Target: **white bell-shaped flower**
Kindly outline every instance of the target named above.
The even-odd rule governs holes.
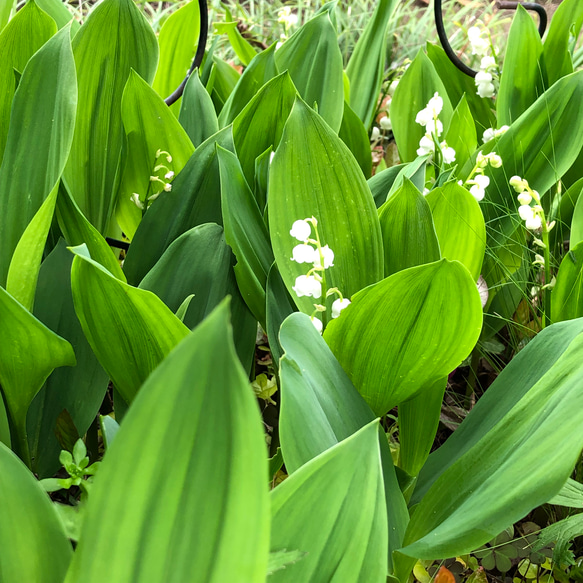
[[[309,223],[305,220],[298,220],[293,223],[292,228],[290,231],[290,235],[300,241],[305,243],[311,235],[311,227]]]
[[[331,315],[332,318],[336,318],[340,315],[341,311],[350,305],[352,303],[346,297],[341,299],[337,299],[333,302],[332,306]]]
[[[298,297],[308,296],[309,297],[320,298],[322,294],[322,285],[314,276],[304,275],[296,277],[295,284],[292,288]]]
[[[316,249],[311,246],[307,244],[301,244],[294,247],[292,251],[292,260],[299,263],[314,263],[318,257],[318,253]]]

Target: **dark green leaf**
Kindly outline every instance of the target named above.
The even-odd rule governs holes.
[[[202,84],[197,69],[190,77],[186,85],[182,99],[179,118],[180,123],[188,135],[194,146],[197,147],[211,136],[219,130],[218,122],[215,110],[210,96],[206,89]]]

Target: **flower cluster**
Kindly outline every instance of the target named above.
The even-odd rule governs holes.
[[[448,146],[444,140],[440,143],[438,139],[443,132],[443,125],[438,117],[443,108],[443,100],[436,91],[425,108],[418,112],[415,122],[424,127],[426,131],[425,135],[421,138],[417,152],[418,156],[429,155],[433,156],[437,147],[445,164],[452,164],[455,160],[456,153],[454,149]]]
[[[544,220],[544,212],[540,203],[540,196],[538,192],[530,188],[528,181],[518,176],[513,176],[509,181],[510,184],[518,194],[517,198],[520,203],[518,211],[521,219],[525,221],[526,228],[534,231],[541,228]],[[531,206],[533,200],[535,204]]]
[[[477,201],[482,201],[485,195],[485,189],[490,185],[490,178],[483,173],[489,164],[492,168],[500,168],[502,165],[502,158],[494,152],[484,155],[480,150],[477,156],[476,163],[466,182],[463,184],[466,188],[469,187],[469,191]]]
[[[486,143],[490,141],[495,138],[499,137],[505,133],[509,129],[509,125],[504,125],[498,129],[490,128],[486,129],[483,133],[482,142]]]
[[[496,57],[496,52],[492,44],[487,31],[483,30],[476,26],[472,26],[468,31],[468,37],[472,50],[472,54],[480,56],[481,58],[480,68],[475,77],[475,82],[477,89],[477,94],[483,98],[493,97],[499,82],[499,69]],[[491,48],[493,55],[487,54]]]
[[[174,171],[164,164],[156,164],[153,169],[153,173],[149,178],[150,182],[150,186],[145,196],[145,200],[143,200],[139,193],[133,193],[129,199],[141,210],[147,209],[162,192],[169,192],[173,188],[170,182],[175,176]],[[156,153],[156,162],[160,157],[164,156],[167,164],[172,164],[172,156],[167,152],[159,149]]]
[[[291,260],[301,264],[312,264],[307,274],[298,276],[292,289],[298,297],[312,297],[321,301],[323,295],[325,299],[333,295],[339,296],[331,305],[331,318],[337,318],[342,310],[352,303],[342,296],[341,292],[336,288],[329,288],[323,293],[325,286],[325,270],[334,265],[334,252],[326,245],[321,245],[320,239],[317,227],[318,223],[315,217],[294,221],[289,234],[301,243],[293,247]],[[310,319],[318,330],[322,333],[323,325],[322,321],[316,315],[326,311],[326,306],[319,303],[314,303],[315,310]],[[314,238],[312,238],[312,227],[314,231]]]

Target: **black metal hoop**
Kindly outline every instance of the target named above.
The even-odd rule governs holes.
[[[461,61],[449,43],[445,30],[443,22],[442,5],[442,0],[434,0],[434,10],[437,33],[444,50],[451,61],[457,68],[465,74],[473,78],[476,76],[477,72]],[[519,5],[523,6],[527,10],[536,12],[539,16],[539,33],[542,38],[547,27],[547,14],[543,6],[531,2],[499,1],[496,6],[501,9],[511,9],[516,10]]]

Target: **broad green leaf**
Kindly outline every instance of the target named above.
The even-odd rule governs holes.
[[[75,202],[61,183],[57,201],[56,213],[61,231],[69,246],[77,246],[85,243],[92,258],[104,267],[119,280],[126,282],[125,275],[121,269],[119,261],[105,240],[84,216]]]
[[[280,436],[287,471],[293,473],[318,455],[347,438],[374,419],[374,414],[359,394],[307,316],[302,314],[294,314],[285,320],[281,328],[280,339],[286,353],[280,361],[281,395]],[[391,551],[400,547],[409,516],[406,505],[397,481],[386,436],[383,430],[379,428],[380,452],[383,470],[389,529],[389,569],[392,565]]]
[[[565,198],[569,197],[570,194],[577,197],[572,216],[570,234],[570,248],[572,249],[580,243],[583,239],[583,196],[581,196],[581,192],[583,192],[583,178],[574,184],[571,192],[571,189],[565,193]],[[563,206],[561,203],[561,209]]]
[[[122,94],[132,68],[149,83],[154,76],[158,55],[157,41],[151,27],[132,0],[105,0],[95,7],[73,41],[79,96],[79,109],[71,152],[64,174],[64,180],[68,190],[86,217],[100,233],[106,234],[114,210],[119,179],[121,150],[124,137],[121,114]]]
[[[45,200],[25,230],[14,252],[9,268],[7,279],[6,290],[28,310],[32,312],[38,275],[49,230],[52,222],[58,191],[59,183],[57,183]]]
[[[156,73],[152,86],[163,100],[170,95],[179,87],[191,65],[196,52],[200,30],[200,14],[199,3],[195,0],[190,0],[170,16],[164,23],[160,31],[158,41],[160,49],[160,56]],[[180,107],[180,100],[169,108],[177,117]]]
[[[577,38],[583,24],[583,5],[577,0],[564,0],[558,7],[553,16],[543,48],[543,57],[547,68],[549,85],[553,84],[560,78],[573,72],[572,56],[570,51],[571,37]]]
[[[523,7],[519,5],[510,29],[498,94],[496,101],[497,118],[499,126],[509,125],[531,106],[544,91],[546,72],[540,58],[543,51],[543,47],[541,39],[533,19]]]
[[[536,507],[549,500],[561,490],[579,458],[583,444],[583,398],[580,387],[583,371],[581,355],[583,349],[582,320],[575,320],[568,326],[560,324],[545,329],[512,361],[497,378],[477,405],[435,457],[444,461],[432,477],[432,485],[423,496],[412,517],[401,552],[414,558],[433,559],[464,554],[490,540],[507,525],[518,521]]]
[[[266,291],[266,333],[268,338],[273,361],[278,367],[283,351],[279,339],[280,328],[284,320],[291,314],[297,310],[293,301],[288,292],[282,279],[276,264],[274,263],[271,268],[268,275]]]
[[[445,138],[448,145],[454,149],[456,153],[455,163],[462,169],[476,149],[477,145],[477,139],[476,128],[472,114],[465,94],[454,109],[450,126]]]
[[[326,270],[327,287],[337,287],[347,297],[382,278],[383,264],[382,235],[375,205],[361,170],[350,151],[323,120],[299,98],[286,124],[282,140],[271,165],[269,183],[269,223],[274,255],[282,277],[290,293],[297,277],[307,272],[305,265],[291,261],[293,247],[298,243],[289,233],[294,221],[314,216],[318,221],[318,230],[322,245],[328,245],[335,255],[334,266]],[[310,314],[314,311],[312,298],[294,298],[300,310]]]
[[[68,8],[68,5],[58,0],[35,0],[39,7],[49,15],[55,22],[59,30],[71,22],[71,36],[73,37],[78,32],[80,25]]]
[[[104,445],[106,451],[108,450],[116,435],[119,430],[120,425],[109,415],[105,416],[100,415],[99,418],[100,427],[103,439]]]
[[[3,550],[0,556],[0,571],[3,583],[22,583],[26,581],[38,583],[62,583],[73,553],[61,522],[51,502],[32,474],[10,450],[0,443],[0,513],[2,517],[0,524],[0,546]]]
[[[378,421],[373,421],[345,440],[329,449],[306,464],[271,492],[272,529],[270,545],[271,552],[286,549],[297,549],[308,553],[302,560],[272,574],[269,580],[277,583],[302,581],[306,583],[324,581],[385,583],[387,574],[387,556],[388,534],[378,435]]]
[[[266,83],[278,74],[274,56],[275,54],[275,43],[267,49],[256,55],[246,68],[233,91],[229,96],[222,109],[219,116],[219,123],[221,128],[225,127],[230,124],[247,105],[265,83]]]
[[[376,109],[385,70],[386,44],[387,28],[390,17],[396,4],[395,0],[381,0],[376,6],[374,11],[355,47],[347,67],[346,72],[350,82],[350,106],[362,121],[367,129],[371,126]]]
[[[552,321],[556,322],[578,318],[583,316],[583,242],[578,244],[566,254],[562,261],[556,277],[556,284],[552,291],[551,298],[551,307]]]
[[[242,36],[238,29],[238,22],[230,21],[230,15],[227,10],[227,17],[229,21],[214,24],[215,30],[218,34],[226,34],[233,49],[237,57],[244,66],[248,66],[257,53],[250,43]]]
[[[366,181],[371,191],[376,206],[379,207],[386,202],[388,194],[400,173],[408,165],[402,164],[390,167],[378,172]]]
[[[197,147],[211,136],[217,132],[219,128],[216,113],[210,96],[208,92],[201,82],[199,77],[198,70],[195,70],[186,84],[182,98],[179,117],[180,124],[184,129],[195,147]]]
[[[154,292],[173,312],[177,311],[188,295],[193,295],[182,321],[190,330],[198,325],[227,295],[231,295],[231,307],[235,346],[245,369],[250,369],[254,354],[257,329],[256,321],[249,311],[239,291],[233,270],[235,259],[225,240],[225,236],[221,227],[215,224],[204,224],[193,228],[178,237],[166,250],[160,259],[140,283],[139,287]]]
[[[76,256],[73,262],[71,278],[74,306],[85,335],[100,363],[109,375],[119,393],[127,403],[131,403],[142,383],[178,342],[188,335],[188,329],[157,296],[148,291],[134,288],[118,280],[88,256],[86,247],[82,246],[72,249]]]
[[[0,353],[0,385],[9,418],[13,450],[30,466],[30,461],[26,432],[26,414],[31,402],[53,369],[63,366],[74,366],[76,361],[74,351],[68,342],[50,330],[0,287],[0,336],[3,340],[3,347]]]
[[[58,244],[41,266],[35,302],[34,315],[49,328],[70,342],[75,350],[77,366],[59,368],[52,372],[45,384],[33,400],[27,414],[27,427],[34,472],[42,477],[51,477],[61,467],[58,460],[61,447],[54,433],[58,417],[66,410],[80,435],[84,435],[98,411],[109,383],[109,378],[100,365],[86,340],[74,310],[71,288],[71,264],[74,258],[61,239]]]
[[[316,16],[296,31],[275,53],[275,60],[279,71],[288,71],[294,84],[302,98],[311,107],[317,106],[317,111],[336,133],[340,128],[344,111],[343,70],[342,56],[338,44],[336,32],[326,12]]]
[[[410,179],[413,184],[420,192],[424,189],[426,172],[426,166],[429,159],[429,155],[427,155],[417,157],[414,161],[407,164],[401,165],[402,167],[394,181],[392,183],[386,198],[387,201],[402,185],[406,179]]]
[[[227,149],[233,150],[233,142],[230,128],[226,128],[210,138],[197,149],[181,172],[172,183],[172,190],[155,200],[142,220],[130,247],[124,265],[124,270],[130,283],[136,286],[156,263],[170,244],[182,234],[197,225],[212,222],[222,224],[220,181],[218,160],[216,154],[216,143]]]
[[[10,262],[17,245],[28,225],[58,182],[69,154],[75,122],[76,101],[75,71],[68,27],[58,33],[31,58],[24,71],[14,98],[6,150],[0,169],[0,257],[0,285],[5,285]],[[35,131],[23,131],[23,128],[35,128]]]
[[[428,458],[435,439],[439,424],[444,393],[447,383],[447,377],[443,377],[424,389],[415,397],[400,404],[398,417],[399,427],[399,467],[412,476],[416,476],[419,472]]]
[[[416,159],[420,140],[425,133],[425,128],[415,121],[418,112],[425,108],[427,104],[436,92],[443,98],[443,109],[439,116],[445,130],[449,127],[453,111],[446,89],[433,64],[421,48],[398,84],[391,102],[390,113],[394,136],[399,150],[400,157],[403,162],[409,162]]]
[[[15,4],[14,0],[0,0],[0,30],[1,32],[9,21],[11,16],[12,10]]]
[[[0,79],[0,85],[3,89],[0,93],[0,163],[3,156],[9,129],[11,107],[16,87],[14,69],[22,73],[27,63],[34,53],[54,35],[57,29],[53,20],[33,1],[28,2],[14,17],[4,29],[1,21],[4,11],[10,14],[13,2],[4,0],[0,5]]]
[[[0,442],[5,444],[9,447],[11,443],[9,423],[7,414],[6,409],[4,403],[2,399],[0,399]]]
[[[253,184],[255,173],[255,160],[271,146],[275,150],[278,146],[287,120],[293,105],[297,92],[287,71],[266,83],[256,95],[233,121],[233,136],[236,152],[239,159],[248,184]]]
[[[547,502],[552,505],[566,506],[572,508],[583,508],[583,484],[569,478],[558,494]]]
[[[377,415],[383,415],[396,405],[417,395],[421,390],[447,375],[467,357],[478,339],[482,323],[482,310],[478,290],[468,271],[459,263],[443,259],[437,262],[410,268],[399,272],[363,290],[352,298],[352,304],[343,311],[340,317],[330,322],[324,333],[324,338],[358,390]]]
[[[129,411],[106,455],[93,484],[78,546],[66,582],[125,583],[129,581],[180,583],[196,580],[212,583],[264,583],[266,575],[269,539],[269,515],[266,483],[267,461],[263,429],[258,409],[246,376],[237,359],[231,336],[227,305],[223,303],[163,361],[146,382]]]
[[[210,87],[212,87],[211,97],[217,112],[219,114],[240,79],[240,74],[233,66],[214,54],[212,58],[213,66],[211,73],[211,77],[207,86],[210,92]]]
[[[344,110],[341,127],[338,135],[348,147],[357,160],[365,177],[370,178],[372,170],[372,163],[371,146],[367,132],[361,120],[345,101],[344,104]]]
[[[441,259],[440,248],[432,218],[430,207],[425,199],[409,179],[405,178],[403,184],[379,210],[379,219],[383,236],[385,271],[385,277],[407,268],[433,262]]]
[[[160,97],[136,72],[132,70],[127,81],[123,94],[121,106],[121,113],[127,144],[124,168],[121,177],[116,214],[117,221],[125,235],[131,240],[142,218],[142,212],[130,198],[136,192],[144,205],[147,197],[161,190],[161,183],[151,183],[150,176],[158,176],[165,182],[170,181],[164,177],[169,171],[177,175],[182,170],[194,151],[194,147],[186,132]],[[164,154],[157,156],[158,151],[169,152],[171,161]],[[167,193],[162,191],[160,197]]]
[[[459,103],[461,99],[465,95],[474,120],[478,138],[481,138],[486,128],[497,127],[496,117],[493,110],[492,99],[479,97],[474,79],[463,73],[454,65],[441,47],[431,43],[426,43],[427,55],[433,64],[439,76],[444,82],[451,104]]]
[[[217,147],[221,179],[221,198],[226,241],[233,250],[237,261],[234,269],[241,294],[256,319],[265,327],[266,317],[266,308],[265,291],[269,270],[274,260],[267,229],[256,201],[245,180],[237,157],[227,150]]]
[[[478,203],[474,197],[464,188],[460,186],[455,182],[451,182],[440,188],[434,189],[428,193],[426,199],[431,210],[442,257],[461,262],[468,270],[476,282],[480,275],[486,247],[486,229],[484,219]]]

